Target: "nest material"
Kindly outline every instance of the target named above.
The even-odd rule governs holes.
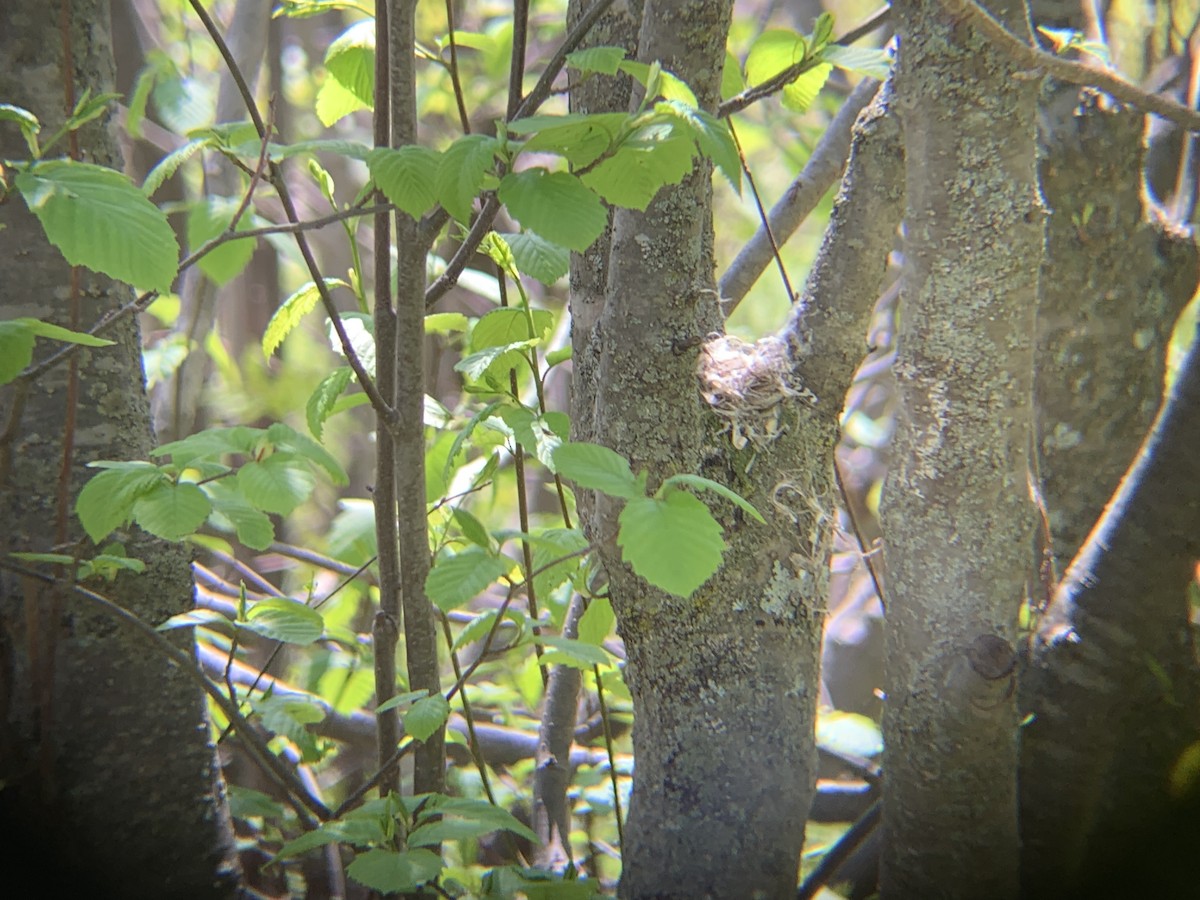
[[[714,334],[701,346],[697,371],[701,392],[713,411],[729,420],[729,430],[733,446],[740,451],[750,442],[758,448],[774,441],[780,433],[780,416],[784,402],[798,400],[814,406],[819,400],[805,385],[796,370],[786,341],[772,336],[750,343],[734,336]]]

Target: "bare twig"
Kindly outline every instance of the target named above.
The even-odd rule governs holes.
[[[1188,131],[1200,131],[1200,112],[1161,95],[1144,91],[1111,71],[1096,68],[1042,51],[1026,43],[1014,35],[974,0],[940,0],[949,14],[972,25],[983,35],[1016,62],[1035,74],[1048,75],[1064,82],[1098,89],[1125,103],[1168,120]]]

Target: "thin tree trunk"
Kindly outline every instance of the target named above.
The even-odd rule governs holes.
[[[0,764],[0,814],[6,870],[27,872],[47,894],[87,887],[88,895],[138,898],[232,896],[237,874],[228,817],[201,692],[163,657],[147,652],[140,638],[82,606],[71,594],[0,573]],[[52,550],[62,506],[55,499],[68,413],[67,367],[62,364],[24,388],[16,383],[0,391],[0,430],[9,436],[0,448],[0,552]],[[136,322],[129,317],[108,332],[115,346],[81,352],[69,491],[73,497],[91,473],[83,465],[91,460],[144,457],[152,445]],[[0,99],[35,111],[49,134],[64,117],[63,42],[59,29],[59,7],[29,0],[9,0],[0,32]],[[0,316],[36,316],[68,326],[71,271],[21,201],[0,205],[5,251],[0,257]],[[186,552],[131,530],[124,539],[127,552],[147,562],[145,575],[121,577],[103,588],[144,621],[154,624],[191,607],[192,586]],[[75,93],[110,91],[113,78],[107,3],[76,0],[68,5]],[[89,272],[80,271],[81,328],[133,299],[128,289]],[[106,121],[93,124],[80,133],[80,145],[95,162],[120,165]],[[27,152],[13,128],[0,129],[0,155],[20,159]],[[72,520],[67,535],[73,547],[80,530]],[[32,859],[54,862],[31,869]]]
[[[1034,314],[1044,231],[1035,170],[1036,80],[1020,79],[1012,64],[949,18],[939,2],[912,0],[896,6],[900,51],[896,75],[896,103],[904,127],[908,193],[902,302],[895,373],[900,400],[894,468],[886,485],[882,515],[887,541],[887,605],[883,897],[1013,897],[1018,892],[1017,721],[1013,684],[1017,614],[1024,592],[1034,518],[1028,492]],[[1021,3],[992,7],[1020,35],[1031,33]]]

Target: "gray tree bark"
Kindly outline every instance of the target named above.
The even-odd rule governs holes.
[[[25,870],[46,892],[87,890],[90,896],[154,897],[221,897],[235,894],[237,871],[221,778],[209,737],[203,697],[193,683],[159,656],[147,653],[141,640],[83,605],[67,591],[0,572],[0,779],[0,815],[6,871]],[[14,384],[0,391],[0,521],[4,523],[0,552],[50,550],[55,541],[56,486],[63,457],[67,367],[60,364],[29,385]],[[81,353],[69,490],[72,497],[92,473],[83,464],[96,459],[144,457],[152,445],[136,322],[129,317],[107,332],[117,345]],[[32,0],[6,2],[0,36],[0,99],[33,110],[49,134],[62,121],[64,54],[57,9]],[[21,201],[12,198],[0,208],[4,248],[0,258],[0,316],[32,316],[68,325],[71,270]],[[148,623],[156,623],[191,607],[192,584],[186,552],[132,531],[123,537],[129,553],[147,562],[147,573],[102,587]],[[111,90],[113,71],[106,2],[75,0],[68,5],[76,95]],[[83,327],[133,299],[128,289],[84,270],[79,283]],[[100,120],[80,133],[80,146],[88,160],[120,166],[106,120]],[[15,128],[0,129],[0,156],[17,159],[27,152]],[[80,529],[72,527],[68,536],[73,546]],[[54,862],[30,870],[32,860]]]
[[[887,537],[887,656],[886,665],[883,897],[1013,897],[1018,892],[1017,721],[1013,683],[1017,614],[1024,592],[1034,519],[1028,491],[1034,319],[1044,227],[1035,170],[1036,80],[1022,79],[1012,64],[950,18],[940,2],[913,0],[895,6],[900,46],[896,75],[896,103],[904,129],[908,200],[896,378],[900,400],[893,470],[885,488],[882,517]],[[1021,3],[992,6],[1017,34],[1031,34]]]

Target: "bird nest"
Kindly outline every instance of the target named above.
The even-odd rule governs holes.
[[[734,336],[714,334],[701,346],[697,371],[701,392],[712,410],[729,421],[728,432],[735,449],[743,449],[748,443],[760,448],[774,441],[779,436],[782,407],[787,402],[796,400],[814,406],[819,400],[796,373],[789,347],[784,340],[772,336],[750,343]]]

